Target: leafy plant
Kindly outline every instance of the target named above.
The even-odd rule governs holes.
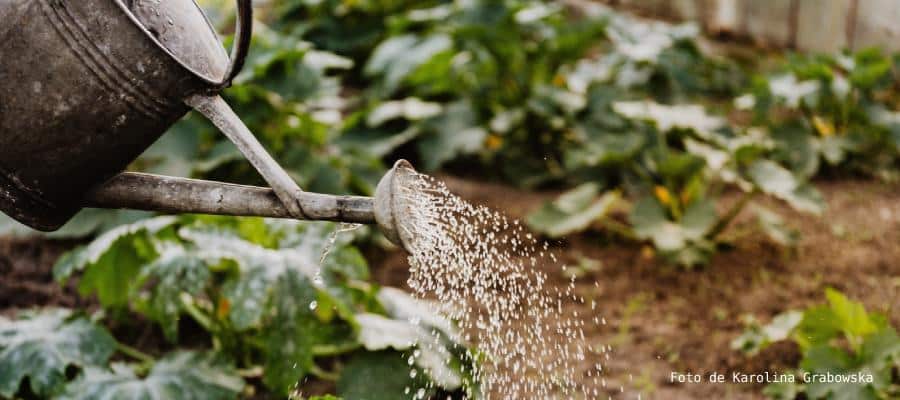
[[[10,398],[19,390],[20,386],[26,379],[29,384],[26,390],[40,396],[47,396],[57,391],[67,381],[66,372],[69,367],[83,368],[91,366],[105,365],[115,350],[116,342],[105,329],[96,325],[85,317],[74,314],[66,310],[49,310],[45,312],[24,312],[17,320],[10,320],[0,316],[0,396]]]
[[[113,362],[109,368],[89,367],[75,380],[66,386],[57,399],[72,400],[106,398],[125,399],[234,399],[243,390],[245,383],[233,366],[215,355],[185,351],[169,354],[154,362],[147,372],[139,375],[135,367]]]
[[[895,110],[897,102],[895,94],[898,78],[892,59],[884,55],[877,49],[865,49],[854,54],[844,53],[833,56],[792,56],[782,73],[766,78],[757,78],[750,95],[743,98],[743,106],[754,110],[755,122],[769,127],[778,147],[778,154],[796,173],[812,177],[822,166],[846,168],[890,180],[897,179],[896,171],[900,146],[900,127]]]
[[[321,366],[322,360],[345,354],[365,360],[365,351],[388,351],[413,361],[419,374],[417,386],[429,390],[465,390],[475,384],[464,366],[471,360],[453,324],[431,313],[431,308],[401,291],[370,285],[367,264],[357,249],[350,244],[351,237],[338,235],[338,225],[274,220],[196,216],[154,218],[111,230],[61,259],[54,270],[61,281],[81,272],[79,288],[83,295],[95,295],[113,316],[135,313],[158,323],[169,342],[178,343],[180,319],[188,316],[209,335],[211,348],[235,361],[244,370],[257,370],[263,384],[273,393],[288,394],[299,380],[309,373],[323,379],[334,379],[348,372],[326,372]],[[119,382],[123,385],[150,385],[168,379],[166,374],[202,361],[186,356],[175,360],[161,359],[146,377],[118,367],[110,371],[89,371],[75,385],[77,393],[117,389],[108,382]],[[408,380],[409,367],[388,372]],[[204,376],[182,378],[204,380]]]
[[[803,311],[788,311],[776,317],[771,324],[762,327],[752,320],[747,331],[732,342],[732,347],[752,355],[774,342],[787,339],[797,344],[804,355],[794,376],[799,377],[793,382],[770,384],[764,392],[774,399],[793,399],[802,395],[809,399],[891,399],[900,394],[900,382],[897,378],[897,372],[900,368],[900,337],[884,316],[866,311],[861,303],[852,301],[836,290],[826,289],[827,305],[815,306]]]
[[[578,214],[587,219],[572,229],[565,228],[567,219],[561,218],[560,212],[550,213],[560,205],[548,204],[533,214],[530,220],[532,228],[547,234],[562,234],[587,228],[597,219],[603,227],[630,239],[650,241],[666,259],[685,266],[705,264],[716,249],[719,236],[755,195],[765,193],[780,198],[798,210],[819,214],[825,206],[821,196],[806,180],[774,161],[771,141],[757,130],[737,131],[722,118],[711,115],[700,105],[665,105],[650,101],[609,101],[595,104],[592,113],[613,112],[617,117],[615,124],[623,133],[607,133],[600,136],[601,140],[574,151],[579,161],[589,160],[592,164],[588,170],[614,191],[623,190],[632,202],[627,225],[623,225],[602,214]],[[796,235],[771,211],[757,210],[763,230],[781,244],[793,244],[796,240],[787,240]],[[733,187],[746,193],[720,216],[715,207],[715,201],[726,187]],[[594,192],[600,191],[595,183]]]

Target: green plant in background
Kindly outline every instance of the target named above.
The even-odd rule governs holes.
[[[725,119],[711,115],[700,104],[665,105],[649,101],[599,101],[591,107],[600,107],[613,115],[606,117],[606,121],[614,121],[621,133],[613,131],[598,135],[597,140],[573,151],[578,160],[589,160],[593,165],[583,173],[592,174],[614,192],[623,190],[631,203],[627,226],[615,221],[609,213],[586,213],[599,190],[566,213],[588,219],[577,225],[565,225],[567,220],[551,216],[551,206],[545,206],[528,219],[532,228],[552,236],[558,236],[588,228],[594,219],[599,219],[598,224],[629,239],[649,240],[667,260],[686,266],[705,264],[716,250],[718,238],[755,195],[763,193],[779,198],[800,211],[820,213],[825,206],[821,196],[805,179],[774,160],[774,143],[764,132],[757,130],[737,130],[729,125]],[[780,243],[791,244],[794,235],[773,212],[756,207],[764,231]],[[716,201],[729,186],[745,193],[724,213],[719,215],[715,206]]]
[[[813,176],[824,165],[830,168],[841,167],[889,180],[897,180],[897,165],[900,154],[900,118],[894,111],[897,105],[896,90],[900,81],[894,60],[884,55],[877,49],[868,49],[853,53],[843,53],[833,56],[792,56],[783,73],[766,78],[757,78],[751,93],[741,98],[738,105],[755,111],[755,123],[769,127],[778,147],[778,155],[798,174]]]
[[[96,295],[109,318],[126,323],[126,316],[137,314],[156,323],[176,350],[183,318],[188,317],[210,338],[205,353],[176,351],[158,358],[117,343],[103,328],[83,318],[70,319],[68,312],[53,312],[0,323],[0,393],[7,397],[19,391],[22,380],[28,375],[32,393],[57,398],[90,398],[138,387],[145,391],[163,390],[174,398],[231,398],[247,389],[237,370],[246,378],[259,379],[268,391],[285,396],[307,375],[338,381],[339,393],[357,393],[370,387],[366,378],[375,372],[389,385],[374,398],[395,399],[403,396],[405,391],[474,390],[466,351],[453,324],[432,312],[433,308],[399,290],[370,284],[366,262],[347,236],[337,236],[338,225],[244,218],[189,216],[152,218],[110,230],[91,243],[64,256],[53,271],[61,281],[80,273],[78,289],[83,296]],[[107,363],[115,349],[139,362],[134,364]],[[65,373],[70,365],[78,368],[77,378]],[[418,355],[411,366],[406,363],[413,351]],[[397,368],[384,369],[382,363],[397,364]],[[410,369],[418,370],[417,378],[411,378]],[[333,361],[337,355],[348,364]]]
[[[391,143],[394,148],[411,141],[423,169],[432,170],[453,159],[464,157],[499,167],[502,176],[521,184],[535,184],[547,179],[559,159],[558,149],[574,115],[584,104],[584,97],[568,90],[560,70],[566,64],[581,58],[603,37],[603,19],[577,19],[560,6],[537,1],[475,1],[446,3],[430,8],[412,9],[391,19],[390,36],[375,48],[363,71],[364,77],[374,83],[364,95],[368,105],[347,123],[346,140],[365,146],[375,143]],[[432,113],[402,113],[397,102],[427,104]]]
[[[762,326],[751,320],[747,331],[731,343],[733,348],[752,355],[777,341],[790,340],[799,347],[803,355],[798,370],[793,372],[796,381],[770,384],[764,391],[770,398],[787,400],[796,398],[845,400],[868,399],[893,399],[900,395],[900,380],[897,375],[900,370],[900,337],[883,315],[867,312],[861,303],[852,301],[836,290],[826,289],[827,304],[808,308],[804,311],[788,311],[775,317],[770,325]],[[823,381],[819,377],[830,375],[838,377],[839,381]]]

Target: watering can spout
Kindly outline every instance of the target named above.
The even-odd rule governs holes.
[[[301,191],[295,194],[293,203],[303,210],[303,215],[299,217],[289,210],[273,189],[211,181],[128,172],[119,174],[88,192],[83,203],[84,207],[116,209],[132,209],[166,213],[186,213],[302,219],[365,224],[376,224],[388,239],[406,249],[412,239],[406,233],[409,229],[402,229],[402,224],[407,221],[409,211],[402,201],[399,194],[415,171],[407,161],[401,159],[381,179],[374,197],[332,195]]]

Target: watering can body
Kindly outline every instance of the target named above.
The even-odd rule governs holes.
[[[0,211],[25,224],[40,230],[56,230],[81,209],[85,193],[122,171],[190,109],[183,99],[197,93],[214,93],[227,85],[240,68],[248,47],[249,31],[248,26],[239,27],[231,61],[199,7],[191,0],[0,0],[0,177]],[[250,24],[249,15],[242,15],[238,24]],[[249,10],[249,0],[244,0],[238,9]]]

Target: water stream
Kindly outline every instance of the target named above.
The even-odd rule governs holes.
[[[604,385],[600,356],[594,353],[583,332],[589,324],[601,325],[598,315],[579,315],[570,304],[585,305],[585,299],[575,293],[574,279],[561,286],[546,271],[558,272],[559,264],[546,243],[540,243],[518,222],[486,207],[473,205],[450,193],[443,183],[424,175],[418,175],[403,187],[400,194],[409,211],[400,228],[407,229],[416,239],[408,244],[410,271],[409,285],[419,297],[436,301],[442,314],[456,321],[465,333],[466,340],[487,358],[474,372],[486,398],[521,399],[597,399]],[[601,346],[600,353],[606,353],[609,348]]]

